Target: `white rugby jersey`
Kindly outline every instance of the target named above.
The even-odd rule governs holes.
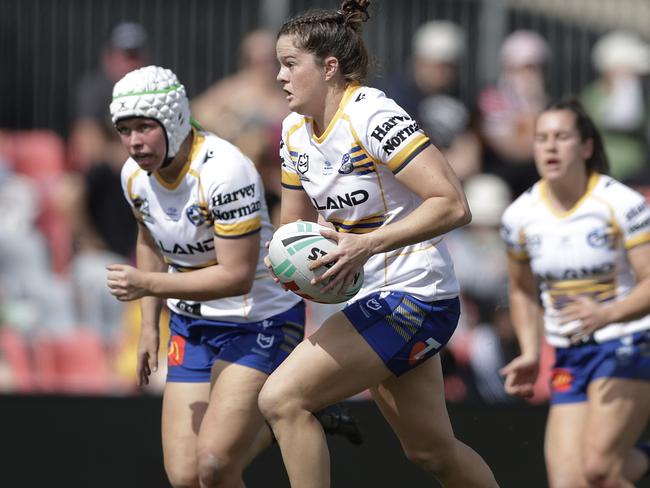
[[[280,153],[282,160],[282,183],[285,188],[305,191],[320,214],[340,232],[366,233],[404,218],[423,201],[399,182],[394,176],[429,144],[429,139],[418,126],[393,100],[389,99],[379,90],[354,84],[348,87],[332,120],[321,136],[316,137],[313,132],[312,120],[296,113],[289,115],[284,121]],[[441,237],[436,238],[388,252],[372,256],[364,266],[364,284],[354,301],[372,292],[391,290],[406,292],[424,301],[440,300],[457,296],[459,291],[451,259]]]
[[[300,298],[284,291],[274,283],[263,262],[266,253],[264,242],[271,240],[273,230],[269,220],[261,178],[253,164],[233,145],[210,133],[194,130],[194,142],[187,162],[175,182],[170,184],[164,181],[157,172],[149,173],[142,170],[132,158],[127,159],[121,174],[123,190],[138,219],[148,228],[171,272],[184,272],[217,264],[214,236],[234,240],[261,231],[259,257],[253,286],[249,294],[201,302],[168,298],[167,304],[171,310],[184,315],[238,323],[259,321],[287,310],[299,302]]]
[[[545,331],[548,342],[556,347],[568,347],[571,343],[562,333],[569,333],[577,327],[577,323],[559,324],[558,315],[562,308],[573,296],[589,296],[601,302],[617,300],[625,296],[635,284],[635,279],[625,251],[639,244],[650,242],[650,209],[643,196],[608,176],[593,173],[589,179],[587,191],[571,210],[561,213],[550,206],[546,183],[541,180],[511,204],[502,217],[502,234],[512,258],[529,261],[533,272],[539,283],[544,314]],[[650,316],[624,323],[612,323],[596,331],[593,337],[598,343],[650,328]]]

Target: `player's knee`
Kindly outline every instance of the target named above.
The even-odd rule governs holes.
[[[199,488],[199,483],[196,470],[186,466],[172,466],[166,465],[165,470],[170,483],[173,488]]]
[[[617,471],[615,459],[610,456],[592,452],[587,455],[583,465],[584,476],[587,482],[588,486],[596,488],[614,488],[619,486]]]
[[[283,388],[278,385],[270,378],[263,387],[258,397],[258,407],[268,422],[272,423],[281,418],[290,415],[295,403]]]
[[[434,475],[443,473],[453,466],[455,461],[455,448],[451,445],[446,448],[442,448],[442,446],[428,447],[423,446],[415,447],[405,447],[404,452],[408,460],[418,466],[425,471]]]
[[[226,458],[208,451],[198,452],[198,475],[202,487],[211,488],[216,488],[222,486],[232,486],[233,482],[240,476],[240,474],[235,464]]]

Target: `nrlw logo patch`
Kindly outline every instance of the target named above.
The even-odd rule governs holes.
[[[298,158],[297,165],[297,169],[299,173],[304,174],[308,171],[309,167],[309,155],[305,153],[301,153]]]

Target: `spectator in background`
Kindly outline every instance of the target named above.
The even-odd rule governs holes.
[[[279,173],[277,169],[278,142],[282,120],[288,113],[285,96],[276,79],[278,68],[275,52],[275,36],[271,32],[264,30],[256,30],[247,34],[243,40],[240,48],[241,66],[236,73],[217,82],[192,100],[192,113],[201,126],[234,144],[254,162],[261,175],[266,190],[267,202],[273,223],[277,223],[277,217],[273,209],[278,206],[281,189]]]
[[[127,155],[115,134],[107,108],[110,103],[113,85],[127,73],[144,65],[147,60],[146,50],[147,34],[143,26],[133,22],[124,22],[117,25],[112,31],[101,53],[101,63],[99,68],[83,77],[76,88],[76,97],[69,143],[71,163],[75,169],[85,169],[89,164],[100,161],[117,161],[121,164]]]
[[[58,209],[67,219],[72,229],[75,249],[71,267],[71,274],[77,313],[77,321],[82,325],[91,327],[101,334],[111,354],[115,353],[120,339],[124,306],[113,298],[105,286],[105,266],[110,263],[127,261],[133,256],[137,231],[129,205],[125,202],[121,187],[120,174],[122,163],[128,156],[114,130],[108,109],[114,83],[127,73],[142,65],[146,59],[145,48],[147,37],[146,32],[140,24],[125,21],[114,28],[103,51],[101,69],[81,79],[77,94],[76,118],[73,124],[70,142],[76,167],[83,172],[67,174],[59,186],[56,201]]]
[[[549,101],[545,86],[544,70],[549,60],[549,49],[545,40],[536,31],[518,30],[510,34],[503,42],[500,52],[501,72],[495,85],[484,89],[479,95],[478,105],[480,120],[480,128],[485,145],[484,170],[498,175],[505,179],[515,195],[519,195],[536,181],[537,175],[532,157],[532,148],[535,118]]]
[[[637,36],[631,33],[622,31],[615,31],[602,36],[595,45],[592,52],[593,63],[600,76],[584,88],[581,94],[581,100],[601,131],[606,151],[611,163],[611,175],[624,182],[634,183],[642,177],[650,183],[650,166],[648,162],[648,133],[650,118],[650,100],[643,84],[643,77],[650,74],[650,47]]]
[[[36,225],[36,220],[40,211],[40,197],[37,188],[29,178],[16,173],[12,170],[10,161],[0,158],[0,293],[3,303],[3,322],[26,331],[47,334],[67,333],[73,323],[72,312],[68,287],[55,275],[51,268],[46,240]]]
[[[505,246],[499,234],[499,227],[502,213],[511,202],[511,193],[505,181],[496,175],[482,174],[470,177],[463,185],[473,218],[469,225],[452,231],[446,239],[449,250],[454,260],[454,268],[460,284],[463,315],[458,330],[453,337],[449,348],[459,367],[464,365],[470,368],[477,392],[484,402],[493,403],[507,400],[499,373],[500,368],[505,365],[505,357],[515,339],[507,312],[507,277],[505,253]]]
[[[390,97],[416,118],[433,143],[444,153],[461,181],[480,171],[480,142],[470,125],[469,111],[459,98],[458,91],[458,70],[461,59],[465,52],[465,35],[462,29],[451,21],[431,21],[420,26],[413,37],[413,54],[408,72],[393,77],[379,87]]]

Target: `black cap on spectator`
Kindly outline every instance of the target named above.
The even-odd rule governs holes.
[[[127,51],[136,51],[144,48],[147,40],[147,36],[146,31],[141,24],[133,22],[123,22],[119,24],[112,30],[109,41],[110,46],[119,49]]]

